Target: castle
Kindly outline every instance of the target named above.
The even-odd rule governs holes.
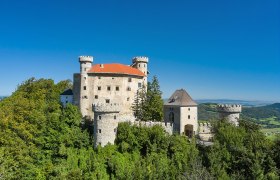
[[[150,127],[151,126],[158,125],[162,126],[165,131],[170,134],[177,133],[191,137],[198,134],[199,126],[197,116],[197,105],[186,91],[182,89],[176,90],[164,105],[164,118],[162,122],[148,122],[136,121],[132,108],[131,108],[138,90],[143,88],[147,91],[148,65],[149,59],[146,57],[133,57],[131,65],[115,64],[93,64],[93,56],[79,56],[80,72],[74,74],[73,90],[69,89],[61,94],[60,99],[64,107],[68,102],[78,106],[81,112],[83,119],[92,123],[93,125],[94,131],[95,146],[99,145],[104,146],[109,143],[113,144],[116,137],[118,122],[130,122],[131,124]],[[220,112],[222,117],[229,118],[231,122],[238,124],[237,117],[239,118],[236,111],[232,114],[233,107],[231,108],[221,107],[220,106]],[[203,126],[205,132],[211,133],[209,129],[210,126]],[[208,137],[207,133],[204,134]]]

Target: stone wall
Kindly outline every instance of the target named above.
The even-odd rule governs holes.
[[[152,127],[157,125],[162,127],[167,133],[171,135],[172,133],[173,135],[173,124],[168,122],[160,122],[146,121],[148,122],[144,121],[135,121],[130,123],[132,124],[130,125],[135,125],[141,127]]]
[[[214,136],[214,134],[212,132],[212,127],[210,123],[199,123],[199,129],[198,127],[199,131],[198,134],[200,139],[203,141],[212,141],[212,140]]]
[[[229,104],[231,105],[226,104],[222,104],[217,106],[217,110],[219,113],[219,117],[222,121],[223,119],[227,120],[231,123],[237,126],[239,125],[239,119],[240,113],[242,110],[242,106],[238,104]]]

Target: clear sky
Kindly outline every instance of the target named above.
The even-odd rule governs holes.
[[[169,97],[173,91],[179,88],[185,88],[194,99],[209,98],[220,98],[254,100],[265,100],[280,101],[280,0],[274,0],[159,0],[66,0],[0,0],[0,95],[10,95],[16,88],[18,84],[31,77],[42,78],[53,78],[56,82],[66,79],[72,79],[72,74],[79,71],[78,55],[93,55],[96,63],[108,63],[117,62],[130,65],[132,56],[146,56],[150,58],[149,69],[152,76],[156,74],[159,78],[164,97]]]

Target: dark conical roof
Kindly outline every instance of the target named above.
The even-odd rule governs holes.
[[[197,106],[197,104],[184,89],[179,89],[181,90],[176,90],[173,94],[168,100],[165,104],[165,105],[180,106]]]

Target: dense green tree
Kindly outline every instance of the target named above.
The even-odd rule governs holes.
[[[134,102],[132,106],[136,119],[143,121],[162,121],[163,119],[163,103],[164,105],[161,95],[162,97],[162,92],[160,91],[160,87],[159,82],[156,76],[154,76],[152,80],[152,82],[148,82],[148,87],[142,87],[136,93]],[[146,88],[147,88],[147,92],[146,89]]]

